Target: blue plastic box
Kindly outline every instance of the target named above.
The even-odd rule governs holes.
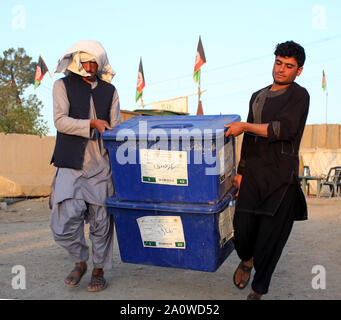
[[[240,121],[240,115],[209,115],[205,116],[139,116],[131,118],[113,129],[102,133],[104,147],[108,149],[109,153],[116,198],[121,201],[129,201],[214,204],[220,201],[232,186],[232,180],[235,169],[235,141],[233,137],[225,138],[224,134],[227,129],[223,125],[236,121]]]
[[[108,213],[114,215],[115,227],[122,262],[180,268],[212,272],[216,271],[234,249],[233,240],[233,227],[232,223],[234,211],[233,194],[227,193],[221,202],[215,205],[199,204],[195,205],[185,204],[126,202],[119,201],[115,198],[108,198],[107,203]]]

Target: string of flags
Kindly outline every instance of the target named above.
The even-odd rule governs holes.
[[[196,56],[195,60],[194,73],[193,75],[194,81],[198,83],[199,94],[199,98],[198,109],[197,114],[203,114],[201,101],[200,98],[200,86],[201,68],[206,62],[205,56],[201,39],[199,35],[199,40],[197,48]],[[143,100],[142,98],[143,94],[143,90],[145,87],[145,81],[142,62],[142,58],[141,56],[139,65],[135,101],[141,100],[142,107],[143,105]],[[44,76],[49,70],[40,54],[36,68],[35,77],[35,89],[37,89],[41,83]]]
[[[206,59],[201,39],[200,35],[196,53],[194,69],[193,76],[194,81],[198,84],[198,97],[199,95],[198,104],[197,115],[203,114],[202,105],[200,98],[201,90],[200,92],[201,67],[206,63]],[[142,97],[143,95],[143,91],[145,87],[145,81],[142,63],[142,57],[140,58],[137,81],[135,101],[141,100],[142,107],[143,105],[143,101]],[[44,76],[49,70],[40,54],[36,68],[35,77],[35,89],[37,89],[41,83]],[[322,88],[325,92],[327,90],[326,79],[324,69],[322,75]]]
[[[201,104],[200,95],[201,94],[200,87],[201,67],[206,63],[206,59],[201,39],[200,35],[197,49],[195,61],[193,77],[194,81],[198,83],[198,93],[199,97],[198,104],[197,115],[203,115],[202,102]],[[143,93],[143,90],[145,86],[145,82],[142,64],[142,58],[141,56],[140,60],[138,72],[137,84],[136,89],[136,103],[140,98],[141,100],[141,105],[144,106],[142,97]]]

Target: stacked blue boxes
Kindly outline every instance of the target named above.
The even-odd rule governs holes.
[[[107,200],[108,213],[114,215],[116,229],[122,262],[139,263],[206,271],[215,271],[233,250],[232,238],[233,234],[232,220],[233,216],[233,193],[232,180],[235,169],[235,151],[234,138],[226,138],[224,124],[241,120],[237,114],[216,116],[134,117],[102,135],[104,145],[109,151],[113,180],[115,187],[115,195]]]

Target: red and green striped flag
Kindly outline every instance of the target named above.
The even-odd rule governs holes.
[[[48,71],[48,69],[44,61],[40,55],[39,58],[36,68],[35,79],[35,89],[39,86],[44,76]]]
[[[144,86],[145,88],[145,83],[143,70],[142,63],[142,58],[140,58],[140,61],[138,75],[137,83],[136,96],[136,103],[141,97],[141,101],[142,101],[142,97]]]
[[[200,36],[199,35],[199,40],[197,50],[195,62],[194,71],[193,77],[195,82],[199,82],[200,80],[200,67],[206,63],[206,60]]]
[[[323,90],[325,91],[326,89],[326,82],[325,73],[323,69],[322,85]]]

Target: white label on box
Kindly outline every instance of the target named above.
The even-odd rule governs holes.
[[[185,241],[183,229],[182,221],[180,216],[144,216],[137,219],[142,241],[144,247],[159,248],[166,248],[185,249]]]
[[[228,205],[224,211],[220,213],[219,218],[219,223],[220,241],[220,245],[222,248],[225,244],[227,242],[232,238],[234,234],[233,225],[233,219],[234,207]]]
[[[233,147],[232,140],[231,140],[226,144],[225,144],[223,148],[222,148],[218,151],[219,171],[220,179],[220,183],[224,182],[226,178],[232,175],[233,159]]]
[[[150,183],[171,185],[182,186],[188,186],[187,152],[185,151],[151,150],[153,149],[139,149],[140,156],[141,172],[141,181],[145,183]]]

